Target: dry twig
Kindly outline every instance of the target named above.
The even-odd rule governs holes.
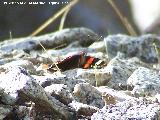
[[[79,0],[74,0],[60,10],[55,14],[52,16],[44,23],[37,29],[32,33],[31,34],[30,36],[34,36],[41,32],[43,30],[49,25],[53,22],[65,12],[67,11],[65,10],[67,10],[75,5],[78,1]]]
[[[125,27],[129,33],[129,34],[133,36],[137,36],[137,34],[133,27],[132,26],[129,22],[126,17],[124,17],[116,5],[113,0],[108,0],[109,3],[112,7],[118,16]]]

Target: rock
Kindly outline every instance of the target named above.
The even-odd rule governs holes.
[[[0,105],[0,119],[3,120],[10,112],[12,108],[9,106]]]
[[[13,50],[12,52],[2,51],[0,49],[0,57],[1,59],[8,58],[12,58],[16,59],[19,58],[28,57],[29,55],[29,54],[22,50]],[[1,43],[2,45],[2,42]]]
[[[104,100],[105,104],[105,106],[113,104],[113,105],[117,103],[116,99],[110,94],[109,94],[105,92],[102,94],[102,99]]]
[[[25,86],[26,82],[27,81],[32,79],[25,70],[20,67],[10,66],[4,66],[0,68],[0,74],[1,72],[0,76],[1,80],[0,78],[0,86],[4,91],[4,93],[9,95],[10,97],[10,103],[5,103],[7,104],[11,104],[9,105],[15,104],[16,100],[18,96],[18,95],[17,91],[21,89]],[[5,102],[7,102],[6,100]]]
[[[141,60],[148,63],[157,63],[158,61],[158,57],[154,46],[153,44],[156,40],[156,42],[159,46],[160,42],[160,41],[157,36],[151,35],[145,35],[138,37],[131,37],[124,35],[118,34],[120,35],[115,35],[106,37],[104,40],[106,48],[106,50],[110,59],[116,56],[118,51],[119,51],[125,54],[125,56],[130,57],[137,57]]]
[[[9,94],[12,98],[12,100],[10,104],[24,104],[25,101],[32,101],[35,103],[36,107],[37,110],[42,113],[48,112],[48,114],[50,114],[56,117],[56,115],[61,115],[62,118],[63,117],[66,119],[70,119],[70,118],[74,119],[75,118],[75,114],[74,111],[69,108],[56,99],[45,92],[42,86],[41,86],[35,81],[33,77],[29,76],[27,72],[23,69],[20,67],[10,67],[3,68],[3,72],[1,68],[1,71],[0,77],[1,77],[0,83],[0,87],[4,89],[4,92]]]
[[[72,102],[73,98],[74,99],[69,88],[68,89],[67,85],[61,84],[53,84],[44,88],[45,91],[51,94],[51,96],[55,97],[57,99],[64,104],[67,105]]]
[[[12,52],[2,51],[0,51],[0,65],[2,65],[12,61],[15,60],[21,59],[25,57],[26,57],[30,56],[22,50],[17,51],[19,50],[13,50]]]
[[[24,106],[18,106],[17,111],[17,113],[20,119],[25,119],[23,120],[28,119],[34,119],[36,114],[36,110],[35,112],[32,108],[32,104],[30,107]]]
[[[106,73],[111,73],[109,74],[113,77],[108,81],[107,86],[108,86],[115,89],[128,89],[128,88],[131,89],[131,86],[129,86],[127,87],[127,80],[134,71],[135,70],[139,67],[140,67],[139,63],[133,62],[135,61],[131,61],[128,59],[129,60],[122,58],[121,58],[118,56],[116,56],[116,57],[112,59],[104,69]]]
[[[100,87],[96,87],[96,89],[100,92],[101,92],[103,100],[106,102],[114,102],[115,103],[121,102],[126,100],[133,99],[133,96],[132,98],[130,91],[118,91],[110,88],[106,86],[102,86]],[[113,100],[113,101],[112,100],[110,101],[106,99],[108,95],[108,97],[111,96]],[[125,93],[128,92],[128,94]],[[128,95],[129,93],[130,95]]]
[[[126,120],[130,119],[143,120],[151,120],[156,119],[158,120],[160,117],[159,108],[160,110],[160,105],[157,103],[149,103],[151,102],[135,99],[131,99],[123,102],[118,103],[114,105],[110,105],[105,107],[101,109],[97,112],[95,113],[91,116],[91,120],[99,120],[103,119],[108,120]]]
[[[155,96],[155,100],[160,103],[160,94],[156,94]]]
[[[34,119],[33,114],[31,117],[30,114],[30,107],[22,106],[13,106],[12,105],[11,110],[5,117],[4,120],[18,120],[25,119],[23,120],[28,119]]]
[[[35,75],[33,76],[37,82],[38,83],[43,87],[44,87],[44,88],[53,84],[63,84],[67,85],[67,87],[71,90],[69,91],[73,91],[76,84],[81,83],[87,83],[85,81],[87,80],[81,79],[77,79],[73,77],[62,76],[58,76],[58,77],[55,75],[51,75],[41,76],[37,76]]]
[[[80,53],[80,51],[84,51],[88,53],[88,52],[92,52],[95,50],[91,49],[81,48],[82,47],[75,48],[77,47],[73,48],[75,47],[70,48],[66,47],[66,48],[58,50],[48,50],[48,54],[52,56],[58,57],[61,56],[60,58],[66,58],[66,57],[74,55]]]
[[[102,100],[102,96],[100,92],[94,87],[89,84],[85,83],[79,83],[81,84],[77,84],[74,89],[73,93],[76,97],[78,99],[75,99],[79,102],[93,106],[100,108],[102,108],[104,105],[104,101]]]
[[[104,41],[98,41],[100,42],[95,42],[89,46],[89,48],[94,49],[98,52],[104,52],[102,53],[106,52],[105,47]]]
[[[46,51],[45,55],[42,53],[38,51],[34,51],[34,50],[30,52],[30,56],[24,58],[22,59],[27,60],[31,62],[34,66],[35,69],[36,67],[36,70],[40,65],[41,64],[43,63],[44,64],[53,64],[54,59],[53,61],[51,56],[47,54],[47,53]],[[35,71],[38,72],[37,70]]]
[[[30,37],[15,39],[6,41],[3,43],[2,41],[0,44],[1,47],[0,50],[4,51],[8,51],[9,52],[16,49],[21,50],[29,51],[34,50],[40,48],[41,48],[39,43],[40,43],[46,48],[53,48],[59,46],[60,46],[65,43],[65,46],[75,41],[79,41],[79,44],[83,46],[87,46],[94,42],[98,40],[97,38],[97,34],[96,34],[90,30],[86,28],[75,28],[71,29],[64,29],[58,32],[48,34],[36,37]],[[88,37],[89,36],[91,37]]]
[[[149,95],[153,96],[157,94],[158,93],[160,93],[160,77],[158,73],[156,73],[158,72],[147,68],[141,67],[140,67],[134,71],[132,75],[128,78],[127,83],[127,84],[132,85],[134,86],[133,93],[137,93],[141,95]]]
[[[96,107],[81,103],[75,101],[71,101],[73,102],[68,105],[72,107],[76,110],[78,116],[86,116],[84,117],[90,116],[94,113],[98,111],[99,109]]]
[[[19,66],[25,69],[29,72],[33,74],[33,73],[36,74],[35,72],[36,70],[34,67],[33,63],[27,60],[23,60],[21,59],[19,60],[15,60],[11,62],[5,64],[5,66],[13,66],[11,67],[15,66],[15,67]]]
[[[16,100],[15,101],[15,97],[14,99],[11,95],[10,97],[10,94],[7,93],[3,90],[5,89],[0,87],[0,97],[1,95],[0,103],[7,104],[5,105],[10,105],[14,104]]]
[[[104,71],[106,70],[100,69],[78,69],[76,74],[76,78],[82,79],[86,79],[84,80],[94,86],[103,86],[107,85],[107,84],[111,79],[112,77],[109,72]]]

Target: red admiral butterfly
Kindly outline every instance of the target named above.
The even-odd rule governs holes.
[[[98,58],[93,57],[89,56],[88,55],[87,57],[85,52],[79,52],[81,53],[71,56],[70,56],[61,61],[58,62],[58,63],[50,65],[43,65],[43,68],[47,68],[48,71],[53,72],[57,70],[56,68],[56,64],[57,66],[61,71],[65,71],[70,69],[81,68],[85,69],[94,68],[94,67],[97,68],[102,68],[105,64],[106,63]]]

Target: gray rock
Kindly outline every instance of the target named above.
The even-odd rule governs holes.
[[[12,52],[2,51],[0,49],[0,59],[9,58],[15,58],[13,59],[21,58],[29,56],[30,55],[25,52],[26,51],[20,50],[13,50]]]
[[[157,100],[160,104],[160,94],[156,94],[154,98],[156,102]]]
[[[103,99],[105,96],[106,95],[112,96],[115,102],[118,103],[116,102],[121,102],[126,100],[133,99],[132,95],[131,97],[131,92],[129,91],[118,91],[110,88],[106,86],[99,86],[101,87],[96,87],[96,88],[100,93],[101,91],[102,97]]]
[[[100,42],[95,42],[88,47],[94,49],[97,51],[100,52],[106,52],[105,47],[104,41],[98,41]]]
[[[93,106],[100,108],[102,108],[104,105],[104,101],[102,100],[102,96],[100,92],[94,87],[89,84],[85,83],[79,83],[81,84],[77,84],[75,87],[73,92],[76,97],[76,100],[79,102]]]
[[[4,104],[11,105],[15,103],[16,102],[15,97],[14,99],[11,95],[10,97],[10,94],[6,93],[3,87],[2,89],[0,86],[0,95],[1,97],[0,102],[2,102]]]
[[[51,75],[41,76],[37,76],[35,75],[33,76],[37,82],[38,83],[43,87],[44,87],[44,88],[53,84],[63,84],[67,85],[67,86],[71,92],[72,91],[73,91],[76,84],[81,83],[86,83],[86,80],[82,79],[77,79],[73,77],[62,76],[58,76],[58,77],[55,75]]]
[[[76,110],[78,116],[82,115],[83,116],[91,116],[91,115],[99,110],[99,108],[85,104],[79,102],[73,101],[71,101],[73,102],[68,105],[72,107]]]
[[[128,59],[128,60],[123,58],[119,58],[119,56],[116,56],[116,57],[112,59],[104,69],[105,69],[106,73],[110,73],[112,77],[112,80],[111,78],[107,85],[112,88],[117,89],[127,89],[127,80],[134,71],[135,70],[139,67],[140,67],[140,64],[135,62]],[[130,88],[129,85],[128,88]]]
[[[55,97],[56,98],[61,102],[66,105],[67,105],[72,102],[73,98],[74,99],[69,88],[68,89],[67,85],[61,84],[53,84],[44,88],[45,91],[51,94],[51,96]]]
[[[36,112],[33,110],[32,105],[30,107],[24,106],[18,106],[17,109],[17,115],[18,115],[20,119],[28,120],[32,119],[31,120],[35,118]]]
[[[81,47],[75,48],[70,48],[66,47],[66,48],[58,50],[48,50],[48,54],[52,56],[59,57],[59,56],[64,57],[74,55],[80,53],[80,51],[84,51],[88,53],[89,52],[94,52],[95,50],[94,49],[82,48]]]
[[[63,117],[66,119],[71,119],[71,118],[75,119],[75,115],[74,111],[69,108],[56,99],[45,92],[42,86],[39,85],[34,79],[34,78],[29,75],[28,74],[23,68],[13,66],[12,68],[10,65],[10,67],[3,68],[3,72],[1,68],[1,72],[0,77],[1,77],[0,82],[0,87],[4,89],[4,92],[9,94],[12,98],[13,99],[11,103],[14,104],[15,104],[15,102],[19,104],[23,104],[26,101],[33,101],[35,104],[37,108],[36,109],[41,112],[48,112],[48,114],[50,114],[56,117],[57,114],[59,118]]]
[[[18,59],[20,60],[15,60],[11,62],[5,64],[4,66],[13,66],[11,67],[16,66],[14,67],[19,66],[27,70],[27,72],[29,72],[33,74],[33,73],[36,74],[36,69],[34,67],[33,63],[27,60],[26,60]]]
[[[30,56],[22,50],[13,50],[12,52],[2,51],[0,49],[0,65],[2,65],[9,62],[16,60],[21,59],[25,57],[26,57]]]
[[[87,83],[89,83],[94,86],[102,86],[107,85],[107,83],[111,80],[112,76],[107,72],[103,69],[93,69],[95,68],[91,69],[83,69],[79,68],[77,69],[69,70],[64,72],[64,74],[68,77],[72,78],[72,79],[74,78],[77,82],[77,80],[81,80],[82,82],[82,80]]]
[[[12,108],[9,106],[0,105],[0,119],[2,120],[11,112]]]
[[[158,71],[151,70],[147,68],[141,67],[140,67],[134,71],[132,75],[128,78],[127,83],[127,84],[132,85],[134,86],[133,93],[137,93],[143,95],[149,95],[153,96],[157,94],[158,93],[160,93],[160,75],[156,72]]]
[[[105,72],[107,71],[103,69],[78,69],[76,74],[76,78],[83,79],[85,79],[86,82],[89,83],[94,86],[103,86],[107,85],[107,84],[112,78],[111,74],[109,72]]]
[[[33,114],[35,114],[35,112],[33,113],[33,111],[29,108],[31,107],[21,106],[9,106],[3,105],[3,108],[10,107],[10,109],[11,109],[9,113],[7,114],[6,115],[4,119],[5,120],[23,120],[21,119],[26,120],[30,120],[34,119],[34,118]],[[32,111],[32,115],[29,113]]]
[[[23,88],[28,80],[32,80],[32,79],[25,70],[19,67],[13,66],[4,66],[0,68],[0,73],[1,71],[0,78],[1,78],[0,81],[0,86],[4,91],[4,93],[9,95],[10,96],[10,100],[7,100],[11,102],[5,104],[13,104],[15,103],[17,98],[18,98],[18,94],[17,91]],[[7,95],[6,98],[8,98]]]
[[[132,57],[136,56],[142,60],[143,61],[149,63],[157,63],[158,61],[158,57],[155,49],[153,45],[153,44],[156,40],[156,44],[159,45],[160,45],[160,41],[157,36],[151,35],[145,35],[138,37],[132,37],[124,35],[122,35],[118,34],[120,35],[115,35],[109,36],[104,39],[106,47],[106,50],[108,54],[109,58],[112,58],[116,56],[118,51],[125,53],[126,56],[128,57]]]
[[[29,51],[35,49],[41,48],[39,43],[40,43],[46,48],[53,48],[59,46],[63,45],[61,44],[66,44],[66,45],[70,44],[70,43],[75,41],[79,41],[79,44],[83,46],[87,46],[94,42],[98,40],[97,35],[92,31],[86,28],[74,28],[72,29],[64,29],[58,32],[48,34],[36,37],[30,37],[22,38],[11,40],[10,40],[0,43],[0,50],[4,51],[8,51],[8,52],[16,49],[21,50],[25,50]],[[91,37],[88,37],[89,36]]]
[[[157,103],[151,103],[147,101],[139,100],[135,99],[131,99],[123,102],[118,103],[115,105],[113,105],[107,106],[103,108],[97,112],[95,113],[91,116],[91,120],[103,120],[101,119],[108,120],[127,120],[131,119],[138,120],[159,120],[160,116],[160,112],[159,111],[160,109],[160,105]]]

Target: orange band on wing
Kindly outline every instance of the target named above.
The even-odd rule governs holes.
[[[90,58],[86,61],[86,64],[84,64],[84,68],[83,66],[84,69],[89,68],[89,67],[93,62],[94,58],[92,57]]]

